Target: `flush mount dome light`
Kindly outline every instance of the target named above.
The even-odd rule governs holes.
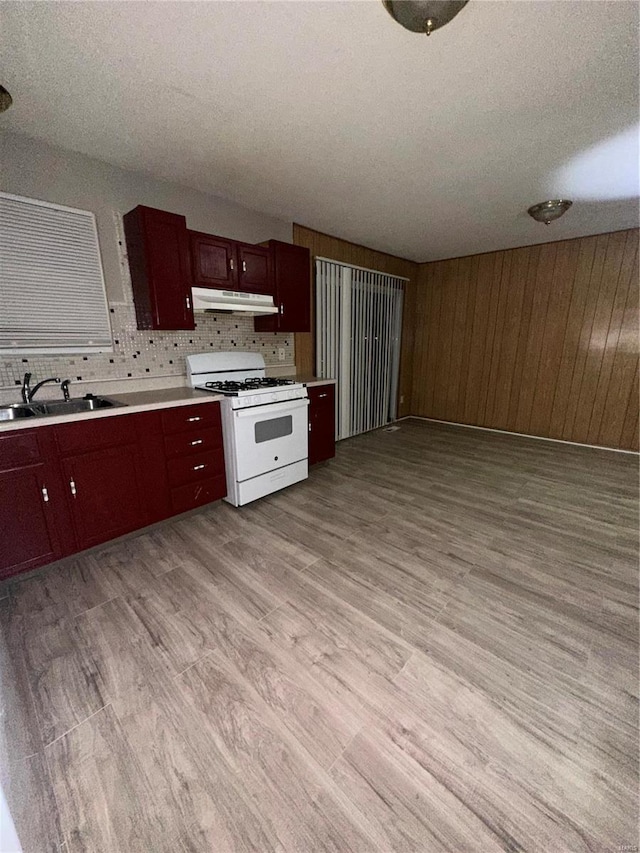
[[[384,7],[394,19],[404,27],[412,32],[425,33],[429,36],[432,32],[450,22],[461,10],[467,4],[468,0],[382,0]]]
[[[557,219],[561,216],[569,209],[573,202],[565,199],[550,200],[531,206],[528,210],[529,215],[535,220],[549,225],[552,221]]]
[[[6,111],[12,105],[13,101],[12,97],[8,90],[3,86],[0,85],[0,113]]]

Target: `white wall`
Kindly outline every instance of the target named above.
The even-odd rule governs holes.
[[[93,158],[61,149],[16,133],[0,131],[0,189],[7,192],[92,211],[96,214],[109,301],[123,301],[125,297],[119,263],[114,212],[125,213],[137,205],[142,204],[185,215],[190,228],[252,243],[273,239],[292,242],[292,224],[225,200],[140,173],[124,170]]]

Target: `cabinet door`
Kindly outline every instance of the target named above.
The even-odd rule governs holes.
[[[238,290],[238,276],[236,252],[236,245],[234,241],[198,232],[189,231],[193,286],[208,287],[215,289]]]
[[[78,546],[81,550],[108,540],[143,526],[146,521],[139,480],[137,461],[138,447],[133,445],[106,448],[63,459],[61,465],[67,491],[67,500],[73,520]]]
[[[271,262],[271,251],[266,247],[238,244],[239,284],[239,289],[245,292],[275,295],[274,285]]]
[[[308,388],[310,402],[309,409],[309,465],[335,457],[335,385],[329,384]]]
[[[170,516],[170,495],[166,467],[166,456],[161,424],[161,412],[151,411],[127,416],[134,419],[137,438],[138,456],[137,460],[142,490],[145,515],[144,524],[151,524]]]
[[[272,240],[269,244],[274,272],[275,298],[278,314],[267,317],[255,317],[254,326],[256,331],[303,332],[310,332],[310,303],[311,297],[310,254],[307,248]]]
[[[0,473],[0,579],[5,577],[49,563],[63,556],[63,551],[57,529],[58,516],[54,508],[55,497],[59,497],[59,491],[54,495],[53,481],[57,473],[44,464],[37,465]]]
[[[191,277],[188,234],[185,217],[143,206],[138,206],[124,216],[124,226],[138,327],[142,329],[174,330],[195,328],[191,299]]]

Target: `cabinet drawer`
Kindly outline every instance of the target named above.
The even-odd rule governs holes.
[[[201,481],[224,473],[224,457],[222,448],[211,452],[168,460],[167,467],[170,486],[174,487],[189,483]]]
[[[198,483],[191,483],[171,490],[172,509],[174,513],[181,513],[225,497],[227,492],[224,472],[216,476]]]
[[[328,384],[326,385],[316,386],[307,388],[308,395],[310,399],[310,405],[316,406],[329,406],[333,407],[335,391],[333,384]]]
[[[34,464],[40,461],[41,457],[37,436],[35,432],[23,430],[5,434],[0,434],[0,470],[5,471]]]
[[[187,432],[172,434],[164,437],[164,442],[166,454],[168,458],[173,458],[218,449],[222,447],[222,434],[221,430],[213,428],[206,429],[194,429]]]
[[[162,421],[163,431],[167,434],[177,433],[213,427],[221,428],[220,403],[214,402],[212,403],[202,403],[189,406],[176,407],[162,412]]]
[[[136,443],[137,439],[136,428],[137,414],[102,417],[98,419],[86,420],[54,427],[56,440],[60,454],[67,455],[81,453],[87,451]]]

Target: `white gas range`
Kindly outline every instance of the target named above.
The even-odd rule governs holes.
[[[245,352],[214,352],[187,356],[188,384],[198,389],[224,395],[221,406],[227,479],[227,502],[240,506],[307,478],[308,473],[308,399],[306,387],[296,381],[266,377],[265,363],[261,354]]]

